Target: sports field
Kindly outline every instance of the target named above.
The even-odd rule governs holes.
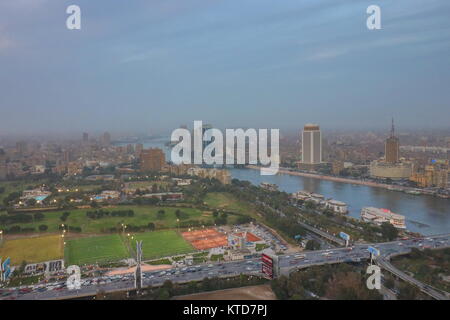
[[[162,231],[158,231],[135,234],[134,236],[135,240],[143,240],[142,248],[143,254],[143,259],[147,260],[160,257],[173,255],[191,252],[196,251],[188,242],[184,240],[182,236],[175,231],[171,230],[164,230]],[[136,242],[132,240],[131,247],[135,250],[136,246]]]
[[[126,248],[119,235],[114,235],[80,238],[67,241],[65,249],[65,258],[68,265],[74,264],[79,265],[95,263],[101,263],[129,258],[130,256]]]
[[[219,247],[226,246],[228,243],[228,239],[226,235],[217,231],[217,230],[212,228],[210,229],[206,229],[191,231],[183,232],[182,237],[192,244],[192,246],[199,250],[204,250]]]
[[[0,256],[4,259],[10,256],[12,265],[20,265],[24,260],[28,263],[42,262],[52,260],[63,259],[62,241],[60,235],[52,235],[50,236],[37,237],[11,240],[4,240],[0,248]]]

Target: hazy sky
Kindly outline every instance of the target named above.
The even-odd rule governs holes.
[[[18,133],[107,130],[116,131],[167,132],[182,124],[192,126],[193,120],[202,120],[219,127],[238,127],[299,128],[307,122],[316,122],[328,128],[366,128],[389,127],[390,119],[394,115],[398,127],[450,127],[450,1],[444,0],[116,0],[1,0],[0,6],[0,133]],[[373,3],[382,8],[382,30],[369,31],[366,26],[366,8]],[[82,29],[73,31],[66,28],[66,7],[72,4],[80,5],[82,13]]]

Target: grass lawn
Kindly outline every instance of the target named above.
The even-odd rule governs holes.
[[[41,262],[52,260],[62,259],[63,257],[61,238],[59,235],[53,235],[47,236],[29,238],[10,240],[4,240],[2,245],[0,248],[0,256],[4,259],[10,256],[12,265],[20,265],[24,260],[28,263]]]
[[[102,209],[107,211],[122,210],[133,210],[135,214],[133,217],[104,217],[100,219],[90,219],[86,217],[86,212],[97,210],[92,208],[88,209],[72,209],[49,212],[43,212],[45,218],[40,221],[2,226],[0,228],[9,228],[14,225],[18,225],[22,227],[34,227],[37,232],[39,226],[44,224],[48,226],[48,232],[54,232],[58,231],[58,227],[63,223],[75,227],[81,227],[83,233],[101,233],[108,229],[113,227],[120,228],[121,223],[130,224],[137,226],[147,226],[149,222],[153,222],[157,228],[176,228],[177,226],[175,211],[179,209],[187,214],[187,220],[196,220],[208,222],[213,220],[212,215],[205,215],[202,211],[191,208],[159,207],[153,206],[140,206],[132,205],[130,206],[119,206]],[[71,213],[65,222],[60,221],[61,214],[66,211]],[[166,212],[162,219],[158,219],[157,212],[162,209]]]
[[[195,249],[180,235],[175,231],[171,230],[165,230],[161,231],[158,231],[134,234],[134,238],[137,240],[143,240],[142,248],[143,254],[143,259],[147,260],[156,258],[161,257],[181,254],[195,251]],[[135,250],[136,246],[135,240],[131,244],[132,249]]]
[[[75,264],[78,265],[96,263],[96,262],[101,263],[119,260],[130,257],[130,256],[124,244],[119,235],[114,235],[80,238],[67,241],[65,249],[65,256],[67,265],[71,265]]]
[[[207,194],[204,201],[208,206],[212,208],[228,210],[250,216],[254,218],[258,218],[256,210],[248,203],[239,200],[235,198],[232,194],[224,192],[212,192]]]

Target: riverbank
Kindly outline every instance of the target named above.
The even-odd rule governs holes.
[[[405,216],[407,228],[410,231],[428,235],[448,233],[450,226],[450,211],[449,200],[425,195],[419,196],[402,192],[394,192],[384,187],[373,187],[368,185],[358,184],[354,181],[347,183],[335,181],[329,181],[332,179],[320,179],[302,173],[281,171],[277,175],[265,176],[260,175],[259,170],[253,170],[249,168],[234,168],[229,170],[233,179],[237,179],[243,181],[248,181],[257,187],[263,182],[277,185],[280,191],[291,193],[297,192],[303,190],[324,195],[327,199],[335,199],[346,203],[349,211],[348,215],[359,220],[362,207],[367,207],[386,208],[394,212]]]
[[[372,182],[370,181],[357,180],[339,177],[335,177],[331,176],[295,171],[280,168],[278,171],[278,174],[285,174],[310,178],[325,180],[336,182],[346,183],[350,184],[359,185],[363,185],[373,187],[388,189],[393,186],[390,185]],[[251,165],[246,166],[246,168],[257,170],[261,169],[259,166]]]
[[[294,171],[287,169],[281,168],[278,170],[278,174],[285,174],[310,178],[330,181],[350,184],[357,185],[362,185],[371,187],[380,188],[386,189],[392,191],[396,191],[408,193],[415,195],[423,195],[438,196],[434,194],[428,194],[415,188],[379,183],[371,181],[350,179],[349,178],[337,177],[319,174],[302,172],[298,171]],[[249,165],[245,168],[256,170],[260,170],[261,167],[253,165]]]

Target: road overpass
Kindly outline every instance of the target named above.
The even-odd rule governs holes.
[[[230,277],[242,274],[253,276],[260,276],[261,262],[259,258],[244,260],[189,267],[197,270],[195,272],[187,271],[182,268],[172,268],[169,273],[162,274],[160,270],[144,273],[143,287],[160,286],[167,280],[177,283],[183,283],[193,281],[200,281],[207,277]],[[300,259],[294,255],[279,255],[280,271],[284,274],[288,274],[296,270],[313,266],[349,262],[359,262],[369,259],[368,245],[356,245],[351,248],[337,248],[326,250],[303,252],[304,258]],[[117,282],[91,284],[83,286],[78,290],[69,290],[65,288],[41,292],[33,292],[21,295],[17,294],[13,297],[20,299],[65,299],[86,296],[93,296],[100,290],[107,292],[134,290],[134,279],[131,275]],[[386,259],[395,254],[404,254],[410,252],[411,248],[420,248],[419,243],[412,240],[402,240],[391,242],[370,244],[380,250],[381,254],[380,259]],[[450,234],[425,238],[421,240],[425,245],[435,249],[450,247]],[[396,272],[400,278],[419,286],[426,293],[431,292],[429,286],[422,284],[415,279],[406,278],[393,267],[383,261],[382,267],[392,272]],[[436,299],[444,298],[433,293],[431,295]]]

